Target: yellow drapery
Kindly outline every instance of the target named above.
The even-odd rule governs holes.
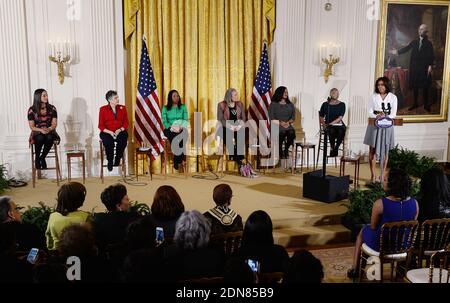
[[[203,121],[216,119],[217,103],[223,99],[226,89],[232,87],[239,91],[241,101],[248,107],[260,58],[261,50],[264,39],[271,41],[275,27],[275,0],[130,0],[124,0],[124,23],[126,45],[129,45],[130,83],[131,97],[134,111],[140,54],[142,45],[141,38],[145,35],[152,65],[157,83],[159,96],[162,104],[166,104],[167,94],[171,89],[177,89],[187,106],[191,119],[195,111],[203,112]]]
[[[216,120],[217,103],[222,100],[227,89],[233,87],[237,89],[241,100],[248,109],[264,39],[271,43],[275,27],[275,0],[124,0],[124,31],[125,45],[128,49],[127,96],[134,122],[134,111],[139,64],[143,36],[145,36],[162,106],[167,103],[167,94],[172,89],[178,90],[188,110],[190,123],[192,127],[194,112],[202,112],[202,122]]]

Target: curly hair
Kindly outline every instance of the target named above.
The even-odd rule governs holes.
[[[208,245],[211,231],[211,225],[208,219],[203,216],[200,212],[195,210],[189,211],[183,213],[180,217],[176,224],[176,230],[174,238],[174,241],[178,247],[184,250],[193,250],[203,248]]]
[[[71,182],[62,185],[58,192],[57,197],[57,203],[56,212],[57,212],[65,216],[69,213],[73,212],[83,205],[87,193],[86,189],[84,185],[78,182]]]
[[[412,181],[406,171],[401,169],[394,168],[389,171],[388,181],[388,185],[387,183],[388,189],[387,194],[404,200],[410,197],[411,190],[412,186]]]
[[[127,189],[125,185],[118,183],[119,184],[112,185],[106,188],[101,194],[101,200],[103,204],[104,204],[108,211],[112,212],[117,210],[117,205],[121,203],[122,199],[127,195]]]

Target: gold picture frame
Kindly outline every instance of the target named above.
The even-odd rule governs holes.
[[[381,19],[379,23],[376,73],[377,77],[386,76],[391,80],[392,92],[397,95],[399,102],[397,116],[404,119],[404,122],[414,123],[442,122],[447,120],[449,96],[450,66],[450,0],[425,0],[421,1],[401,0],[381,0]],[[412,56],[414,45],[417,49],[421,49],[423,38],[419,38],[419,28],[423,23],[430,34],[426,39],[431,43],[431,54],[434,54],[434,59],[431,69],[423,73],[423,67],[429,64],[422,61],[412,64],[412,60],[419,61],[417,53]],[[429,55],[427,60],[433,56]],[[430,49],[427,45],[425,49]]]

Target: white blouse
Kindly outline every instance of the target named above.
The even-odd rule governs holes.
[[[390,104],[391,108],[391,113],[387,116],[392,119],[396,118],[397,113],[398,101],[396,95],[392,94],[393,93],[388,93],[388,94],[383,101],[380,95],[380,94],[375,93],[369,103],[368,109],[368,113],[370,118],[377,118],[373,111],[383,111],[383,103],[386,110],[388,108],[388,104]]]

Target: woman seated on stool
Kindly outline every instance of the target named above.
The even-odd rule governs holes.
[[[339,96],[339,91],[336,87],[330,90],[330,96],[327,101],[323,103],[321,107],[319,116],[321,125],[328,131],[329,140],[331,148],[330,157],[337,157],[339,148],[345,137],[346,127],[342,120],[345,113],[346,109],[345,103],[338,100]]]
[[[30,144],[35,144],[35,165],[36,169],[47,169],[47,164],[45,160],[55,141],[59,144],[60,138],[56,131],[57,123],[57,112],[55,107],[48,102],[48,94],[46,90],[42,89],[37,89],[34,93],[34,97],[33,106],[30,107],[28,111],[28,116],[29,126],[32,132],[29,139]]]
[[[188,139],[187,126],[188,128],[188,117],[187,110],[185,105],[181,103],[181,99],[179,93],[175,90],[171,90],[168,95],[167,105],[163,107],[162,112],[162,120],[164,127],[164,134],[169,140],[172,147],[172,142],[177,136],[178,145],[177,143],[176,148],[171,148],[174,155],[174,167],[177,171],[181,163],[185,162],[185,146]]]
[[[240,169],[245,155],[245,142],[240,142],[245,140],[245,127],[243,127],[246,120],[244,105],[239,100],[237,89],[231,88],[227,90],[223,101],[219,102],[217,110],[218,127],[217,128],[217,136],[222,139],[222,146],[226,146],[231,159],[235,161]],[[231,142],[233,146],[227,144],[227,141]],[[244,140],[240,139],[244,138]]]
[[[282,168],[287,169],[287,161],[289,158],[289,149],[294,143],[296,137],[295,130],[293,126],[295,119],[295,108],[289,99],[289,96],[287,88],[283,86],[281,86],[276,89],[269,107],[269,114],[270,120],[274,123],[279,125],[279,154],[281,161]]]
[[[107,160],[107,165],[108,171],[112,171],[113,166],[119,166],[121,158],[127,145],[128,135],[127,131],[128,127],[128,119],[126,107],[122,105],[119,105],[119,98],[116,91],[109,90],[106,94],[106,99],[109,104],[100,108],[99,117],[99,122],[98,127],[101,131],[100,136],[104,146]],[[116,156],[114,159],[114,142],[117,142],[115,154]]]
[[[404,170],[396,169],[391,169],[389,173],[387,184],[387,197],[377,200],[373,205],[371,217],[371,224],[363,227],[356,240],[353,263],[353,267],[348,272],[348,277],[353,278],[357,277],[359,273],[358,269],[360,256],[361,246],[364,243],[372,249],[376,251],[380,251],[380,240],[381,228],[384,223],[392,222],[417,220],[419,209],[418,203],[415,198],[410,197],[412,181],[408,175]]]

